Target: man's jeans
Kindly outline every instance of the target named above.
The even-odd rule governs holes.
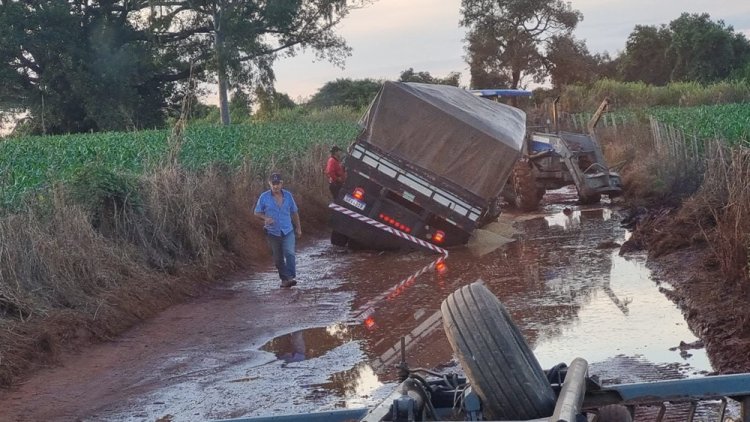
[[[339,192],[343,186],[343,182],[330,182],[329,185],[329,190],[331,193],[333,199],[336,200],[338,196]]]
[[[267,239],[272,252],[273,260],[282,281],[284,281],[296,278],[295,243],[295,233],[293,231],[283,236],[276,236],[267,234]]]

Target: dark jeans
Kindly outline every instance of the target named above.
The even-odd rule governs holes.
[[[341,182],[330,182],[329,185],[329,189],[334,200],[338,197],[339,192],[341,189],[343,185]]]
[[[272,252],[273,260],[282,281],[284,281],[296,278],[295,238],[295,233],[293,231],[283,236],[275,236],[267,233],[267,240]]]

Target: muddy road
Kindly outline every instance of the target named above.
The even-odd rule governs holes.
[[[703,348],[676,347],[697,342],[677,308],[659,289],[671,289],[667,280],[654,280],[643,256],[619,257],[619,247],[629,234],[619,226],[621,218],[615,206],[578,207],[570,191],[548,195],[544,209],[536,215],[506,215],[482,244],[451,250],[444,273],[431,271],[402,284],[415,272],[438,257],[428,252],[397,253],[349,252],[329,245],[326,239],[308,240],[298,251],[299,286],[281,290],[271,266],[250,276],[238,276],[194,301],[174,307],[111,342],[62,358],[61,366],[44,369],[13,390],[0,392],[0,421],[64,420],[173,421],[210,420],[245,416],[272,415],[370,405],[388,395],[395,384],[400,337],[405,337],[408,365],[415,367],[456,369],[452,351],[442,329],[439,311],[442,300],[457,288],[481,278],[507,307],[545,369],[579,356],[589,360],[591,373],[610,383],[699,376],[713,370]]]

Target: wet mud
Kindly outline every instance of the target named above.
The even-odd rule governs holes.
[[[619,256],[619,247],[630,234],[618,224],[622,218],[613,204],[582,208],[575,204],[574,192],[562,191],[546,196],[544,209],[535,215],[506,213],[492,231],[480,233],[481,241],[451,251],[442,271],[428,271],[415,278],[413,273],[435,261],[436,253],[352,252],[331,246],[326,239],[319,239],[302,248],[298,255],[299,285],[283,290],[272,268],[231,280],[197,300],[170,309],[112,342],[63,358],[62,366],[44,369],[15,389],[0,393],[1,419],[14,421],[55,420],[99,421],[210,420],[247,416],[276,415],[375,405],[396,386],[403,348],[408,366],[460,371],[443,331],[440,310],[441,301],[458,288],[480,278],[506,306],[545,369],[580,356],[588,360],[591,372],[606,384],[701,376],[713,370],[709,358],[687,325],[679,308],[662,292],[671,288],[665,280],[655,282],[643,255]]]

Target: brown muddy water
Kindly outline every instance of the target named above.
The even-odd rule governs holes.
[[[654,280],[643,255],[619,256],[618,250],[629,234],[618,225],[622,218],[615,206],[577,207],[571,195],[562,195],[536,215],[505,215],[502,220],[515,223],[515,240],[499,247],[451,249],[445,273],[430,271],[404,284],[411,274],[434,261],[436,254],[425,252],[399,253],[346,252],[319,238],[298,252],[300,284],[291,290],[281,290],[270,266],[249,278],[240,279],[192,303],[175,307],[117,342],[144,345],[142,355],[118,370],[118,383],[107,387],[118,392],[83,393],[91,402],[56,396],[62,408],[62,419],[148,421],[159,419],[181,421],[289,414],[373,405],[388,395],[396,384],[401,337],[405,341],[408,366],[460,371],[442,328],[439,311],[442,300],[459,287],[481,278],[506,306],[545,369],[581,356],[590,363],[590,372],[607,384],[702,376],[713,369],[703,348],[680,351],[678,345],[697,341],[677,308],[659,289],[669,289],[668,280]],[[15,402],[15,420],[37,420],[38,413]],[[188,319],[188,328],[159,334],[169,322]],[[161,351],[155,356],[146,349],[155,341],[168,342],[168,347],[150,347]],[[96,382],[93,375],[80,382]],[[52,390],[40,392],[54,397]]]

